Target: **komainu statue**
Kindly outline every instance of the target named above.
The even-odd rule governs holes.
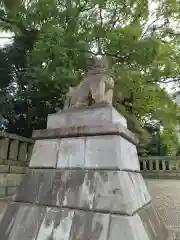
[[[69,87],[69,91],[66,95],[66,99],[64,109],[76,107],[92,105],[92,103],[99,103],[106,102],[110,104],[112,104],[113,95],[114,83],[113,78],[109,75],[107,71],[105,59],[96,59],[98,58],[94,59],[94,63],[91,68],[87,71],[87,73],[84,78],[77,87]]]

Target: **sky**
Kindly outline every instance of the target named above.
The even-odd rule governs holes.
[[[7,37],[10,37],[12,36],[12,33],[9,33],[0,31],[0,47],[2,47],[11,42],[13,41]]]

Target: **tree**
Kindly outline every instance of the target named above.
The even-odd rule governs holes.
[[[9,18],[4,12],[0,18],[0,23],[3,28],[10,28],[15,34],[13,46],[13,52],[18,59],[12,57],[11,51],[6,51],[11,68],[11,81],[16,85],[13,97],[10,97],[8,110],[4,109],[3,116],[7,123],[7,130],[16,132],[27,136],[31,134],[31,129],[45,127],[47,113],[52,113],[58,108],[62,108],[65,93],[70,85],[75,85],[81,80],[83,72],[87,70],[88,60],[94,55],[105,54],[109,57],[110,70],[114,77],[116,85],[115,89],[114,104],[117,108],[128,120],[129,127],[141,137],[145,133],[144,126],[149,121],[157,120],[166,128],[177,122],[177,114],[178,108],[164,89],[160,88],[159,84],[171,80],[176,81],[179,74],[179,64],[178,41],[169,19],[175,18],[179,19],[179,5],[175,4],[173,0],[157,1],[155,10],[156,20],[148,25],[149,17],[149,10],[148,1],[142,0],[138,1],[130,0],[120,2],[115,0],[103,1],[76,1],[39,0],[30,2],[26,7],[22,4],[16,16]],[[27,47],[30,34],[32,36],[31,47]],[[19,47],[17,52],[15,46],[19,40]]]

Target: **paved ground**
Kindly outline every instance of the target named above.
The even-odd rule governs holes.
[[[154,203],[160,215],[164,220],[164,222],[167,228],[174,233],[176,233],[177,237],[178,238],[175,239],[180,240],[180,180],[176,180],[152,179],[145,179],[148,189],[152,197]]]

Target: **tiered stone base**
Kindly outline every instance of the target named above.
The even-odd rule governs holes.
[[[74,126],[69,127],[65,126],[67,117],[66,112],[55,116],[50,116],[48,123],[49,129],[37,131],[33,134],[36,141],[30,164],[30,169],[24,178],[18,191],[14,202],[9,204],[4,215],[0,223],[0,239],[7,240],[102,240],[165,240],[169,239],[167,231],[153,207],[150,196],[140,172],[136,148],[135,146],[136,140],[132,134],[126,128],[126,121],[120,116],[118,116],[116,111],[110,107],[102,110],[102,105],[99,111],[89,108],[81,111],[77,114],[78,109],[71,113],[67,113],[69,117],[69,124]],[[82,126],[87,116],[91,124],[90,115],[94,122],[96,117],[105,119],[102,125]],[[52,129],[54,123],[58,125],[59,129]],[[80,127],[76,126],[77,118]],[[93,115],[95,110],[97,116]]]

